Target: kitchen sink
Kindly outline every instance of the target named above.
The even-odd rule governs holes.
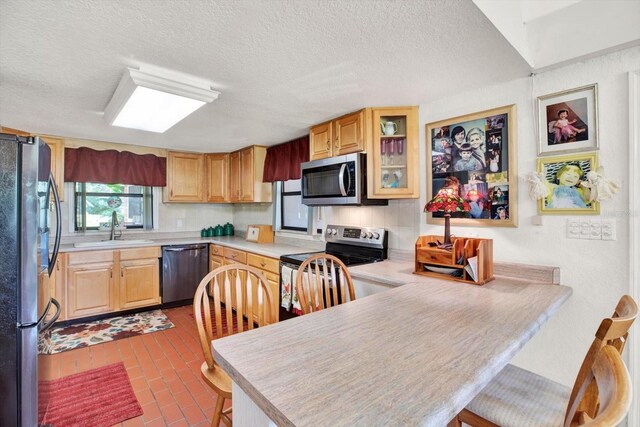
[[[141,239],[139,240],[107,240],[90,242],[74,243],[74,247],[79,248],[102,247],[127,246],[133,246],[143,244],[153,243],[153,240],[147,240]]]

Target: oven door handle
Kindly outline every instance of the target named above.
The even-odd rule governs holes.
[[[345,163],[341,165],[341,166],[338,179],[339,181],[339,185],[342,197],[343,196],[347,196],[347,192],[344,185],[344,177],[345,171],[347,168],[347,164]],[[350,186],[350,182],[351,180],[349,175],[349,177],[349,188]]]

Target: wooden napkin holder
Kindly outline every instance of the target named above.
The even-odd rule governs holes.
[[[415,246],[415,269],[414,274],[473,284],[482,285],[494,279],[493,266],[493,239],[451,237],[452,245],[451,249],[443,249],[428,244],[442,243],[442,236],[427,235],[418,237]],[[469,270],[473,271],[470,266],[469,259],[473,265],[476,259],[475,281]]]
[[[245,240],[258,243],[273,243],[274,239],[274,234],[273,229],[271,225],[248,225]]]

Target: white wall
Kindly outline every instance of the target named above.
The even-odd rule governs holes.
[[[601,216],[616,219],[617,241],[570,240],[566,238],[567,216],[543,216],[543,226],[532,225],[532,217],[537,214],[536,204],[528,198],[526,184],[519,179],[519,228],[474,228],[453,227],[452,233],[477,235],[494,239],[494,256],[496,260],[560,266],[562,283],[573,288],[573,296],[516,357],[514,363],[572,386],[577,371],[601,318],[611,314],[618,299],[628,291],[628,178],[628,72],[640,67],[640,48],[636,47],[568,66],[527,78],[459,94],[451,98],[430,102],[420,106],[422,129],[426,123],[509,104],[517,104],[518,162],[519,175],[523,175],[536,169],[536,97],[593,83],[598,83],[599,110],[600,164],[605,166],[607,175],[622,183],[622,189],[612,201],[604,202],[601,207]],[[421,147],[422,183],[426,180],[426,148],[423,143]],[[420,234],[433,233],[432,226],[421,221]],[[421,204],[427,201],[423,189]],[[424,142],[424,128],[420,139]]]

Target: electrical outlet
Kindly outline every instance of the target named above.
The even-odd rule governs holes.
[[[580,222],[574,219],[568,219],[567,222],[567,238],[572,239],[580,239]]]
[[[590,239],[591,237],[591,224],[589,220],[580,220],[580,239]]]
[[[603,219],[601,227],[601,236],[602,240],[616,241],[616,223],[615,219]]]
[[[184,226],[184,220],[182,219],[177,219],[176,223],[176,227],[179,228],[183,228]]]
[[[600,219],[591,219],[590,222],[590,232],[589,239],[596,240],[601,240],[602,236],[602,230],[601,228],[602,224]]]

